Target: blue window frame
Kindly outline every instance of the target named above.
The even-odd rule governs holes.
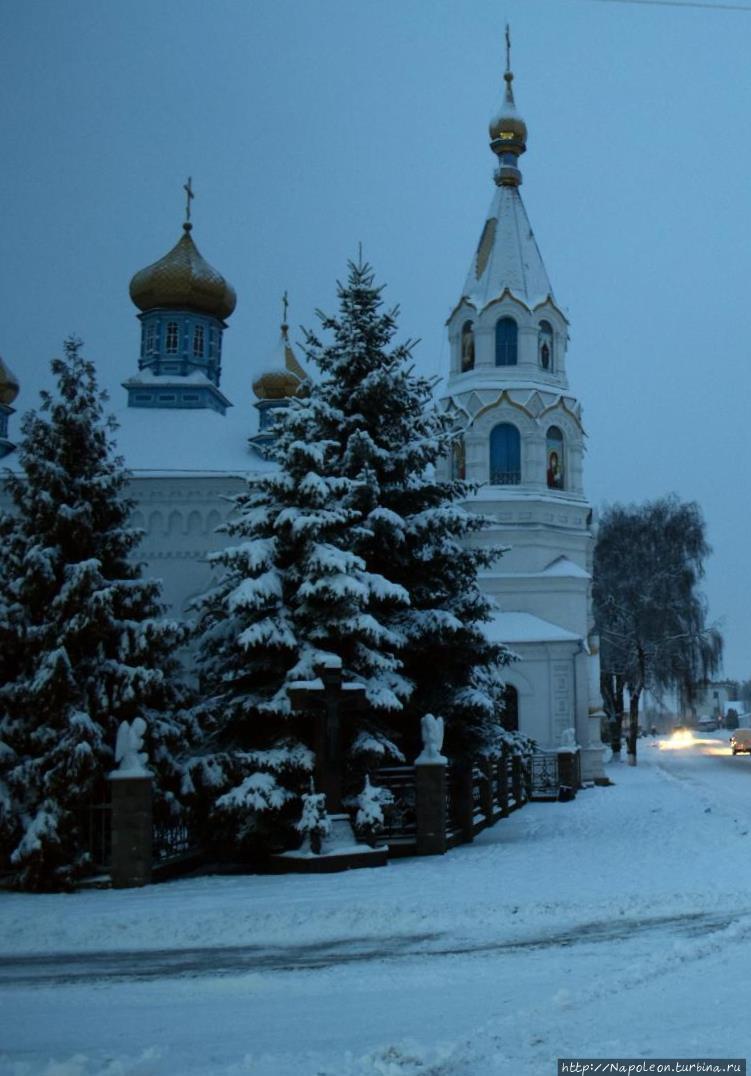
[[[517,348],[518,328],[516,323],[511,317],[502,317],[496,322],[495,333],[495,366],[517,365]]]
[[[204,327],[200,324],[195,324],[193,332],[193,356],[202,358],[204,355]]]
[[[167,354],[174,354],[178,353],[179,343],[179,332],[177,322],[173,321],[168,321],[166,328],[166,341],[165,350]]]
[[[521,483],[521,455],[520,434],[516,427],[508,423],[502,423],[493,428],[490,437],[490,484],[495,485],[516,485]]]

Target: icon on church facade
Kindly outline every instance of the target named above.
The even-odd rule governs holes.
[[[460,437],[452,443],[452,478],[456,480],[464,480],[466,477],[466,462],[465,443],[463,437]]]
[[[563,489],[563,478],[560,461],[556,451],[551,451],[548,456],[547,483],[548,487],[554,489]]]
[[[563,437],[562,433],[558,427],[553,426],[547,430],[547,488],[562,490],[564,486],[564,470]]]
[[[538,338],[538,342],[540,366],[543,370],[547,371],[552,369],[553,336],[553,331],[552,327],[548,321],[541,321],[539,325]]]

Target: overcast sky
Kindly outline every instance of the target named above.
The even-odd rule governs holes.
[[[751,395],[749,157],[751,11],[600,0],[197,0],[64,0],[2,0],[0,159],[2,226],[0,352],[24,383],[18,410],[34,405],[50,359],[70,331],[81,335],[118,407],[125,397],[118,383],[136,370],[140,329],[127,293],[131,273],[163,255],[180,236],[186,176],[194,177],[193,235],[203,255],[234,284],[239,302],[225,339],[223,389],[255,426],[250,384],[267,362],[279,327],[282,291],[289,289],[291,324],[313,325],[315,309],[335,307],[335,284],[360,241],[391,301],[400,303],[402,335],[422,339],[415,356],[425,373],[446,373],[445,319],[458,299],[494,190],[486,124],[502,87],[504,21],[511,20],[516,101],[529,129],[522,193],[557,299],[572,321],[568,366],[571,389],[583,403],[588,442],[584,485],[593,504],[654,498],[670,491],[701,503],[714,551],[705,580],[711,614],[726,632],[726,674],[751,677],[747,417]]]

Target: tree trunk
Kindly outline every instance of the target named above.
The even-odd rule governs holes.
[[[635,766],[637,762],[637,744],[639,725],[639,701],[645,682],[645,673],[646,661],[643,647],[637,646],[638,666],[638,682],[633,688],[629,687],[629,730],[627,742],[627,760],[629,765]]]
[[[623,698],[623,687],[622,678],[615,673],[601,672],[600,682],[601,692],[608,720],[608,737],[614,756],[619,756],[621,751]]]
[[[627,739],[627,760],[629,765],[635,766],[637,763],[637,744],[639,723],[638,723],[640,691],[636,690],[630,694],[629,709],[629,725]]]
[[[615,692],[614,696],[617,727],[618,754],[620,754],[622,737],[623,737],[624,703],[624,691],[625,689],[624,678],[622,674],[615,674]]]

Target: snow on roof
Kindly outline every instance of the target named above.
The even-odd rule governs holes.
[[[550,563],[540,574],[547,576],[570,577],[589,579],[591,575],[587,571],[566,557],[561,555]]]
[[[488,571],[480,573],[482,578],[523,580],[521,579],[550,579],[550,577],[572,579],[591,579],[590,573],[580,566],[565,557],[561,556],[554,561],[541,571],[524,572],[516,571]]]
[[[248,406],[233,407],[224,416],[211,409],[186,409],[132,408],[123,405],[112,410],[119,427],[114,433],[115,453],[124,457],[126,467],[137,475],[159,476],[178,475],[243,475],[273,471],[277,466],[274,462],[264,459],[247,440],[255,431],[256,421]],[[0,470],[7,468],[17,473],[21,471],[18,451],[14,451],[0,461]]]
[[[277,465],[264,459],[248,444],[248,438],[254,431],[255,422],[248,406],[232,408],[224,416],[211,409],[177,409],[131,408],[124,406],[114,411],[119,427],[115,434],[116,451],[124,457],[127,468],[137,473],[243,474],[273,470]]]
[[[522,612],[500,612],[493,614],[491,619],[482,626],[489,641],[509,644],[557,642],[581,642],[581,636],[531,614]]]
[[[735,710],[738,715],[745,713],[745,703],[741,700],[727,700],[723,705],[723,712],[726,716],[730,709]]]
[[[473,257],[465,283],[463,293],[479,310],[496,298],[507,288],[531,308],[554,294],[520,194],[516,187],[499,185],[494,196],[478,250]],[[483,247],[489,239],[492,244],[486,259]],[[482,270],[478,277],[477,269]]]

